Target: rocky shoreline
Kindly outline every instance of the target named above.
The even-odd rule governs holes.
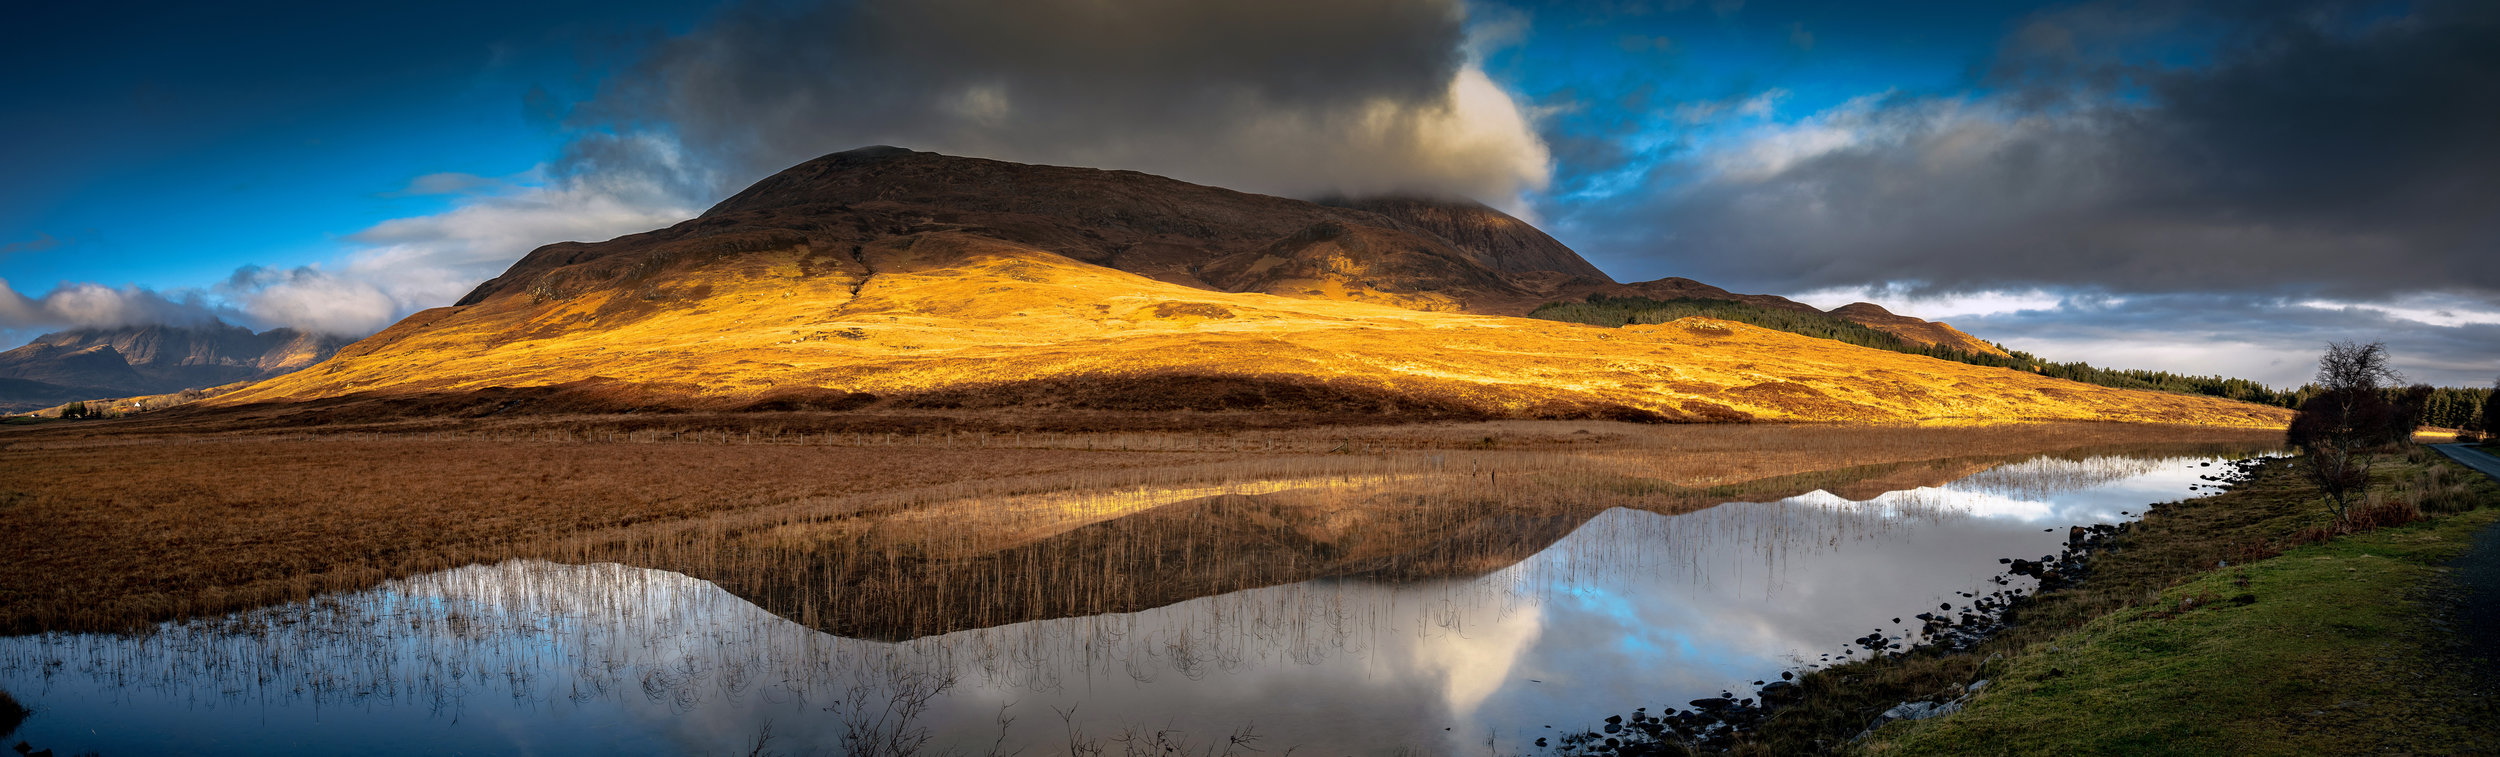
[[[1740,697],[1734,690],[1688,702],[1684,708],[1666,707],[1654,714],[1644,707],[1625,715],[1608,715],[1601,729],[1536,739],[1534,745],[1557,754],[1614,757],[1703,754],[1729,751],[1768,717],[1803,700],[1806,692],[1798,678],[1835,665],[1920,654],[1963,654],[2010,628],[2007,617],[2040,593],[2076,586],[2086,580],[2094,557],[2117,551],[2116,540],[2137,525],[2133,522],[2069,526],[2065,547],[2056,554],[2030,558],[1999,558],[2007,570],[1990,581],[2006,588],[1984,594],[1960,593],[1967,603],[1948,603],[1907,617],[1922,622],[1915,638],[1885,633],[1880,627],[1834,654],[1826,653],[1816,663],[1780,672],[1776,678],[1753,681],[1752,697]],[[1946,699],[1905,701],[1880,713],[1852,738],[1862,738],[1890,722],[1938,717],[1955,713],[1991,682],[1983,678],[1961,685]],[[2198,488],[2226,489],[2250,481],[2266,457],[2227,461]],[[2014,586],[2017,577],[2036,581],[2030,589]],[[2124,515],[2147,515],[2159,505],[2149,505],[2144,513],[2120,513]]]

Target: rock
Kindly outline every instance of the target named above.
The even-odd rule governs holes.
[[[1880,714],[1867,728],[1859,733],[1855,738],[1862,739],[1888,723],[1902,720],[1917,721],[1959,712],[1962,706],[1959,702],[1940,704],[1929,702],[1904,702]]]
[[[1966,690],[1966,696],[1976,694],[1990,684],[1990,679],[1980,679],[1969,685]]]
[[[1929,702],[1904,702],[1884,712],[1879,718],[1879,723],[1901,720],[1922,720],[1956,712],[1960,709],[1959,704],[1940,704]]]

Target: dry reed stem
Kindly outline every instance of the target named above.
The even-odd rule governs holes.
[[[0,623],[9,631],[110,630],[285,601],[465,564],[529,557],[567,562],[618,561],[713,579],[812,624],[894,632],[967,622],[924,614],[911,622],[857,621],[858,596],[829,597],[835,586],[895,597],[977,574],[1016,585],[1034,582],[1044,560],[1092,564],[1084,575],[1062,570],[1064,596],[992,603],[986,620],[1158,601],[1185,592],[1351,571],[1429,573],[1488,569],[1533,552],[1549,528],[1618,504],[1668,511],[1814,490],[1937,484],[2009,457],[2153,442],[2250,444],[2273,440],[2271,432],[2120,424],[2044,424],[1961,428],[1830,426],[1646,426],[1597,422],[1505,422],[1374,427],[1088,434],[954,431],[916,434],[811,431],[807,414],[739,418],[748,428],[700,426],[720,419],[591,417],[405,431],[210,433],[178,429],[58,430],[0,435],[0,547],[12,556],[0,573]],[[1112,579],[1177,548],[1203,557],[1252,532],[1213,530],[1184,538],[1154,520],[1109,527],[1177,504],[1265,515],[1269,533],[1304,533],[1244,571],[1173,562],[1188,580]],[[1358,549],[1347,538],[1378,536]]]

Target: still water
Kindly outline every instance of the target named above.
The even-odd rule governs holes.
[[[1535,738],[1590,728],[1608,714],[1673,706],[1821,663],[1867,632],[1915,633],[1915,613],[2001,589],[2002,557],[2037,558],[2061,549],[2067,525],[2131,521],[2149,504],[2205,494],[2220,457],[2111,456],[2074,460],[2045,457],[1991,469],[1942,486],[1900,490],[1856,502],[1820,491],[1771,503],[1732,503],[1679,515],[1608,509],[1535,556],[1478,578],[1399,583],[1332,579],[1232,592],[1138,612],[1035,621],[896,642],[840,638],[779,618],[704,581],[646,568],[516,561],[415,577],[363,591],[125,635],[57,634],[0,639],[0,686],[37,711],[9,740],[70,753],[659,754],[843,753],[1061,753],[1072,743],[1101,743],[1112,755],[1155,734],[1202,749],[1246,733],[1264,753],[1342,754],[1531,752]]]

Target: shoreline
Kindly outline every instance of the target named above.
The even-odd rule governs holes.
[[[1923,647],[1804,672],[1780,690],[1788,706],[1749,715],[1742,731],[1708,738],[1677,737],[1675,723],[1639,712],[1630,730],[1615,716],[1618,746],[1606,747],[1607,734],[1592,732],[1558,754],[2021,753],[2286,753],[2350,751],[2391,736],[2432,752],[2475,745],[2473,734],[2500,724],[2500,714],[2445,665],[2461,644],[2442,618],[2457,613],[2442,567],[2479,534],[2500,527],[2500,487],[2479,475],[2460,479],[2428,450],[2418,448],[2380,463],[2374,493],[2418,508],[2423,520],[2354,534],[2320,534],[2325,515],[2284,457],[2258,466],[2223,494],[2153,506],[2145,517],[2111,534],[2088,562],[2093,573],[2080,584],[2034,591],[2009,607],[2001,634],[1958,649]],[[2247,624],[2281,622],[2276,616],[2369,617],[2401,629],[2399,641],[2375,653],[2356,652],[2368,637],[2267,645],[2271,634],[2247,634]],[[2305,707],[2324,693],[2302,687],[2300,674],[2347,680],[2353,688],[2396,686],[2423,710],[2446,713],[2449,721],[2424,730],[2401,707],[2379,702],[2355,711],[2350,698],[2313,713]],[[2243,657],[2294,668],[2234,687],[2202,683],[2203,667],[2244,670]],[[2249,739],[2293,720],[2313,726],[2282,740]],[[2355,593],[2319,577],[2338,572],[2372,588]],[[2037,733],[2017,752],[1993,734]],[[2347,657],[2373,655],[2371,665],[2346,665]],[[2201,706],[2214,699],[2227,699],[2232,707]],[[2148,647],[2139,637],[2168,639]],[[2240,635],[2262,639],[2233,646]],[[2129,705],[2150,698],[2160,706]]]

